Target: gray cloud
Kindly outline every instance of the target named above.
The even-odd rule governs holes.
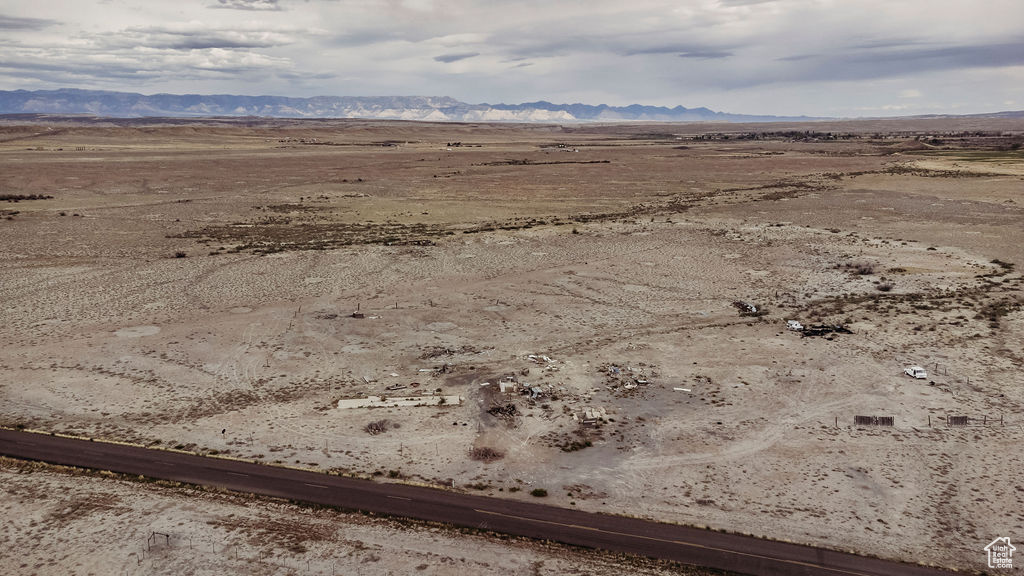
[[[703,50],[699,50],[695,51],[689,51],[677,54],[682,58],[705,59],[718,59],[727,58],[734,55],[733,52],[725,51]]]
[[[1024,65],[1024,38],[1007,42],[969,45],[920,47],[916,45],[882,44],[880,48],[852,49],[847,52],[828,54],[802,54],[783,57],[779,61],[794,64],[785,77],[791,80],[811,81],[832,80],[858,80],[919,74],[924,72],[945,71],[974,68],[1018,66]]]
[[[211,29],[197,22],[171,27],[158,26],[129,28],[114,34],[91,35],[86,37],[97,46],[108,49],[131,49],[143,47],[151,49],[188,51],[219,48],[224,49],[237,49],[266,48],[285,45],[293,42],[292,37],[286,34],[269,30]]]
[[[329,80],[338,78],[338,75],[333,73],[305,73],[284,71],[277,74],[279,77],[291,80],[301,80],[305,81],[310,80]]]
[[[56,24],[59,23],[53,20],[35,18],[25,18],[0,15],[0,30],[40,30]]]
[[[211,8],[234,9],[239,10],[262,11],[277,11],[281,10],[277,0],[217,0],[218,3],[210,6]]]
[[[335,35],[329,40],[330,45],[342,47],[364,46],[387,42],[403,41],[413,43],[421,42],[432,38],[433,34],[426,30],[410,30],[392,29],[377,27],[368,27],[354,30]]]
[[[248,81],[255,77],[272,77],[285,73],[304,75],[301,71],[291,70],[292,63],[286,59],[237,49],[211,48],[186,50],[148,47],[140,52],[131,42],[124,46],[96,43],[78,43],[55,50],[26,48],[18,45],[6,44],[0,61],[0,70],[24,78],[32,78],[74,86],[96,82],[107,84],[112,80],[133,83],[178,77],[184,79],[235,78],[244,75]]]
[[[0,70],[14,71],[23,75],[51,81],[65,82],[93,78],[138,79],[151,79],[160,76],[160,71],[143,70],[135,66],[122,66],[105,63],[100,64],[85,62],[57,62],[32,59],[18,60],[5,59],[0,61]]]
[[[1014,0],[991,0],[981,9],[961,3],[926,0],[863,0],[856,4],[810,0],[654,0],[563,2],[520,0],[511,4],[474,0],[178,0],[169,8],[162,3],[65,0],[61,10],[46,2],[18,2],[19,11],[4,7],[0,22],[0,89],[34,86],[179,91],[279,92],[285,95],[346,94],[449,94],[465,101],[577,101],[623,105],[632,103],[716,107],[738,112],[839,115],[900,104],[931,111],[958,104],[981,112],[996,106],[1023,108],[1024,40],[1018,23],[1024,21],[1024,3]],[[910,102],[900,94],[922,94]]]
[[[462,53],[455,53],[445,54],[434,57],[434,60],[443,63],[450,63],[474,57],[480,54],[477,52],[466,52]]]
[[[656,54],[676,54],[681,57],[694,58],[724,58],[732,55],[732,52],[720,48],[695,44],[668,44],[664,45],[642,46],[622,49],[618,52],[625,56],[645,55]]]

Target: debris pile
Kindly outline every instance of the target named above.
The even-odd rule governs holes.
[[[764,307],[752,303],[740,300],[732,301],[732,305],[739,311],[739,316],[762,316],[768,313]]]
[[[518,413],[516,406],[512,403],[508,403],[503,405],[496,405],[487,410],[488,413],[494,416],[509,419],[516,417]]]
[[[425,349],[419,357],[422,360],[427,360],[445,356],[452,356],[462,354],[480,354],[484,352],[471,345],[464,345],[456,348],[436,346],[432,346]]]
[[[527,360],[542,366],[540,371],[558,371],[557,361],[546,355],[540,354],[531,354],[527,356]]]
[[[627,391],[636,389],[641,386],[648,386],[657,374],[652,365],[651,367],[641,362],[638,367],[628,366],[622,366],[614,364],[603,364],[597,370],[605,374],[605,383],[612,391],[625,390]]]
[[[589,425],[594,424],[599,421],[604,421],[608,419],[607,412],[604,407],[584,407],[582,414],[582,418],[577,417],[577,415],[573,412],[573,420],[581,421],[585,425]]]
[[[819,324],[815,325],[809,325],[803,328],[800,334],[804,337],[810,337],[821,336],[834,333],[852,334],[854,333],[843,325],[839,324],[830,325],[824,324]]]

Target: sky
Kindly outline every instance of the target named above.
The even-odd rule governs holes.
[[[0,90],[74,88],[136,92],[310,96],[449,96],[468,103],[517,103],[544,100],[557,103],[705,107],[730,113],[846,117],[977,113],[1024,109],[1024,3],[1020,0],[549,0],[545,1],[449,0],[0,0]]]

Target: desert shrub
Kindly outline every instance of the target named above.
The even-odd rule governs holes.
[[[894,288],[894,284],[890,282],[885,282],[876,285],[876,290],[883,292],[889,292]]]
[[[573,440],[564,444],[560,447],[562,451],[567,452],[572,452],[584,449],[593,445],[590,440],[585,440],[581,441],[577,440]]]
[[[488,447],[475,447],[470,452],[470,458],[475,461],[492,462],[500,459],[504,457],[504,453],[495,449]]]
[[[391,425],[390,421],[386,419],[369,422],[364,428],[365,431],[371,435],[377,435],[388,431]]]
[[[22,200],[36,200],[53,199],[53,195],[35,194],[0,194],[0,201],[14,202],[18,202]]]
[[[187,253],[182,251],[176,251],[174,255],[175,258],[185,258],[187,257]]]
[[[857,263],[853,263],[847,264],[844,268],[849,272],[856,275],[872,275],[875,271],[875,267],[873,264],[865,262],[859,262]]]
[[[548,494],[547,490],[542,488],[536,488],[530,491],[531,496],[538,497],[546,497]]]

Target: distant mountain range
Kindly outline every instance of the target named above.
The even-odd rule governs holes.
[[[447,122],[526,122],[549,123],[616,122],[763,122],[835,120],[831,118],[733,114],[714,111],[704,107],[697,108],[649,106],[636,104],[625,106],[574,104],[557,104],[541,101],[518,104],[470,104],[447,97],[397,96],[376,97],[322,96],[303,98],[272,96],[173,94],[146,95],[135,93],[70,89],[29,91],[0,91],[0,115],[31,114],[66,115],[87,115],[116,118],[177,117],[355,118]],[[970,115],[919,115],[904,118],[1024,118],[1024,110]]]
[[[120,118],[159,117],[251,116],[290,118],[354,118],[465,122],[549,122],[553,123],[641,121],[664,122],[756,122],[814,120],[808,117],[757,116],[718,112],[705,108],[666,107],[635,105],[621,107],[604,105],[558,104],[542,101],[519,104],[468,104],[449,97],[398,96],[386,97],[321,96],[308,98],[297,98],[276,96],[144,94],[71,89],[32,91],[0,91],[0,114],[83,114]]]

